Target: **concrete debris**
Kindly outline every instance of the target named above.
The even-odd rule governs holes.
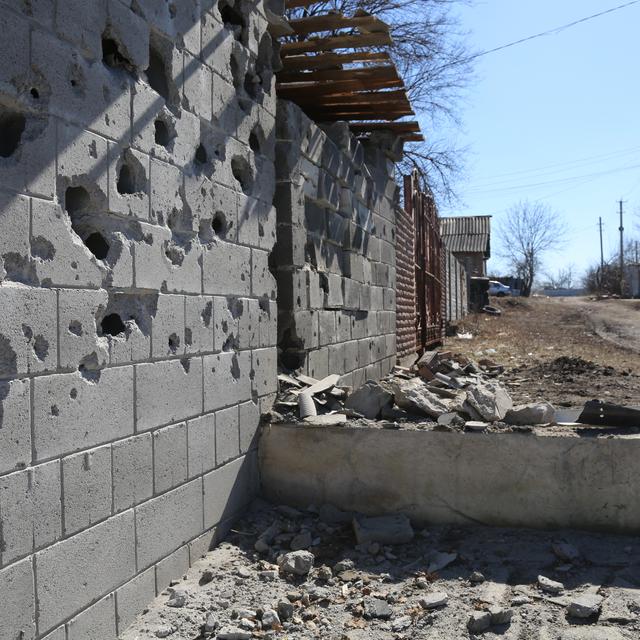
[[[552,545],[552,549],[555,555],[560,559],[567,562],[574,562],[580,559],[581,554],[579,550],[574,546],[565,542],[556,541]]]
[[[347,397],[344,407],[369,419],[375,419],[379,417],[383,408],[392,404],[394,398],[393,394],[382,387],[379,383],[372,381],[367,381],[353,393]]]
[[[328,414],[304,416],[304,422],[308,424],[323,426],[335,426],[347,422],[347,417],[345,414],[335,413],[330,413]],[[301,397],[306,394],[301,394]]]
[[[419,600],[419,603],[421,607],[428,610],[442,607],[446,605],[448,600],[448,595],[444,592],[434,592],[427,595]]]
[[[599,611],[604,597],[590,593],[585,593],[572,600],[568,608],[568,615],[578,618],[589,618],[596,615]]]
[[[312,553],[304,550],[299,550],[285,554],[279,561],[280,569],[285,573],[293,574],[301,576],[308,575],[314,564],[314,557]]]
[[[434,573],[442,570],[452,563],[458,558],[457,553],[444,553],[433,551],[427,558],[427,573]]]
[[[385,619],[389,619],[393,614],[393,608],[384,600],[379,598],[373,597],[364,599],[364,616],[368,619],[376,618]]]
[[[492,616],[488,611],[474,611],[469,618],[467,625],[469,631],[474,634],[478,634],[487,630],[491,625]]]
[[[415,413],[422,414],[436,419],[441,415],[450,411],[450,406],[445,401],[429,390],[427,386],[419,379],[403,380],[393,383],[393,388],[396,404],[400,407]]]
[[[470,575],[469,580],[472,584],[479,584],[484,582],[485,581],[485,577],[482,573],[478,571],[475,571]]]
[[[513,616],[513,610],[497,606],[493,606],[488,609],[491,617],[491,625],[505,625],[510,623]]]
[[[467,390],[467,400],[472,407],[486,420],[491,422],[501,420],[505,417],[507,413],[513,406],[512,400],[504,388],[497,383],[481,382],[475,385],[471,385]]]
[[[359,545],[364,545],[376,542],[382,544],[402,544],[410,542],[414,536],[414,532],[408,517],[402,514],[394,515],[374,517],[354,517],[353,524],[356,539]]]
[[[537,579],[537,583],[540,589],[546,593],[557,594],[564,592],[564,584],[550,579],[540,574]]]
[[[515,406],[513,409],[509,410],[504,417],[504,421],[509,424],[516,425],[527,425],[550,424],[554,423],[555,419],[555,409],[549,402],[540,402]]]

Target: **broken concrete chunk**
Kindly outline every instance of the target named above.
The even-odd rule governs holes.
[[[640,612],[640,598],[635,599],[625,597],[625,589],[620,593],[614,593],[608,596],[602,603],[599,620],[608,622],[625,624],[637,620]]]
[[[306,418],[312,416],[316,416],[317,412],[315,404],[312,395],[306,392],[304,392],[299,394],[298,399],[299,413],[301,418]]]
[[[544,576],[538,575],[537,581],[539,588],[543,591],[553,594],[557,594],[561,593],[564,589],[564,585],[562,583],[554,581]]]
[[[304,550],[298,550],[286,554],[278,559],[278,564],[283,572],[302,576],[307,575],[312,568],[314,563],[314,557],[312,553]]]
[[[292,551],[306,550],[312,545],[313,539],[311,533],[308,531],[304,531],[292,538],[290,543],[290,547]]]
[[[411,541],[415,535],[409,519],[406,515],[400,514],[387,516],[371,517],[357,516],[353,518],[353,525],[356,538],[358,544],[366,545],[373,542],[377,542],[381,544],[403,544]]]
[[[348,397],[345,403],[345,407],[354,411],[369,419],[376,419],[380,414],[383,408],[391,405],[394,396],[375,381],[367,381]]]
[[[364,614],[365,618],[370,619],[376,618],[381,619],[389,619],[393,614],[393,610],[386,600],[373,597],[371,598],[365,598],[364,603]]]
[[[487,611],[474,611],[471,615],[467,623],[467,627],[470,632],[476,634],[481,633],[489,628],[491,624],[491,614]]]
[[[429,610],[445,606],[448,600],[448,594],[444,592],[433,592],[420,599],[419,602],[422,608]]]
[[[510,609],[497,606],[493,606],[489,608],[489,612],[491,616],[491,625],[504,625],[510,623],[514,612]]]
[[[434,551],[427,556],[428,567],[427,565],[427,572],[431,573],[439,571],[443,569],[456,560],[458,556],[457,553],[445,553]]]
[[[304,422],[312,425],[323,426],[334,426],[346,423],[347,422],[347,418],[346,414],[334,413],[333,414],[313,415],[304,417]]]
[[[508,412],[513,406],[512,400],[504,388],[497,383],[483,382],[479,382],[475,385],[471,385],[467,390],[467,403],[481,415],[483,419],[491,422],[502,420]]]
[[[250,640],[252,637],[252,632],[244,630],[238,627],[226,627],[216,634],[216,640]]]
[[[433,418],[437,418],[441,415],[450,411],[450,405],[444,400],[429,390],[425,384],[419,379],[405,380],[392,383],[396,404],[402,408],[415,412],[423,414]]]
[[[504,418],[505,422],[512,425],[533,425],[554,423],[555,419],[555,409],[549,402],[540,402],[515,406],[507,412]]]
[[[585,593],[572,600],[568,608],[568,614],[573,617],[580,618],[589,618],[596,615],[599,612],[603,599],[602,597],[596,594],[589,593]]]
[[[327,376],[321,380],[313,384],[303,392],[311,395],[321,393],[328,390],[332,388],[339,382],[340,376],[336,374],[332,374]]]
[[[277,612],[271,609],[267,609],[267,610],[263,612],[261,621],[263,629],[271,629],[275,628],[280,625],[280,619]]]
[[[489,423],[482,421],[466,421],[464,425],[467,430],[471,431],[475,431],[479,432],[484,431],[489,427]]]

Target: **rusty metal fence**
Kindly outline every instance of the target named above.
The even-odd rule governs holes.
[[[416,171],[412,175],[404,177],[404,210],[400,209],[397,213],[396,242],[397,276],[397,351],[399,357],[423,352],[432,345],[442,342],[445,328],[445,256],[440,235],[437,209],[432,194],[423,192],[420,188],[418,175]]]

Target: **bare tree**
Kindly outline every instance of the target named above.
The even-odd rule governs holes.
[[[432,134],[440,122],[459,123],[458,112],[462,90],[467,86],[472,74],[472,55],[465,43],[465,38],[453,10],[457,5],[468,4],[472,0],[325,0],[305,9],[296,9],[291,12],[291,16],[313,15],[330,11],[338,11],[351,16],[357,11],[365,11],[389,23],[393,44],[389,52],[404,82],[413,107],[426,126],[424,143],[407,143],[401,171],[407,174],[415,167],[438,197],[450,201],[455,199],[454,181],[464,166],[464,150],[446,139],[438,139]]]
[[[511,207],[498,227],[498,236],[501,242],[503,257],[508,259],[517,276],[523,279],[525,283],[521,294],[529,297],[535,279],[540,270],[544,253],[562,245],[564,241],[564,226],[560,216],[547,205],[540,202],[523,201]]]
[[[559,269],[555,274],[550,272],[545,273],[545,277],[547,280],[548,287],[554,289],[568,289],[572,288],[575,279],[574,274],[575,265],[571,264],[568,267]]]

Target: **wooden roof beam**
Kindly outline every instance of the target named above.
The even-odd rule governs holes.
[[[394,65],[386,65],[384,66],[376,66],[353,69],[339,69],[317,70],[305,72],[278,72],[276,81],[282,84],[300,82],[309,82],[351,80],[401,80]]]
[[[386,52],[367,52],[357,52],[346,54],[326,53],[322,53],[311,56],[310,55],[288,56],[283,59],[283,71],[289,71],[310,70],[337,67],[358,62],[380,62],[389,61],[391,56]]]
[[[289,24],[295,33],[299,35],[307,35],[313,33],[343,29],[356,29],[362,32],[369,33],[389,33],[389,26],[378,18],[371,15],[364,15],[356,17],[346,17],[340,13],[330,13],[328,14],[318,15],[289,20]]]
[[[315,38],[297,42],[286,42],[281,44],[281,56],[284,57],[304,53],[337,50],[338,49],[359,48],[373,46],[387,46],[394,43],[388,33],[373,33],[362,35],[352,35],[332,36],[324,38]]]

